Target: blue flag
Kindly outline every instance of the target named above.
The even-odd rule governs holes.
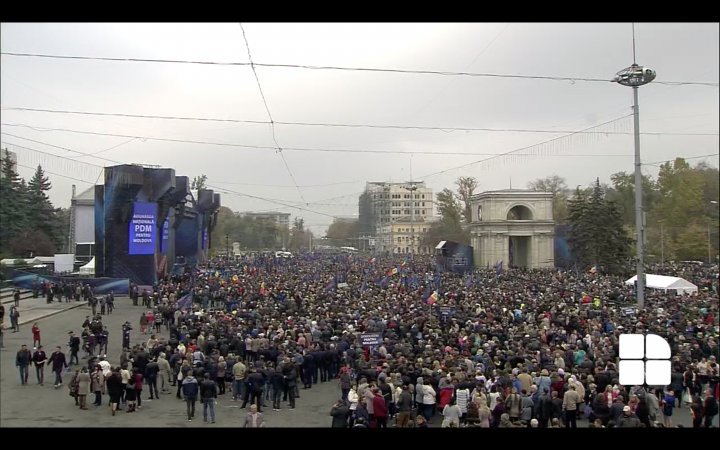
[[[176,305],[177,309],[187,309],[191,307],[193,298],[193,294],[192,292],[188,294],[187,294],[177,301]]]
[[[465,284],[465,286],[469,288],[470,287],[472,286],[474,280],[473,279],[473,274],[472,274],[466,279]]]
[[[502,273],[503,269],[503,261],[498,261],[495,265],[496,275],[500,275]]]

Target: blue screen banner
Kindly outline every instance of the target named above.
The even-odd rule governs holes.
[[[157,203],[135,202],[134,205],[133,215],[129,225],[128,244],[128,255],[150,255],[155,254],[155,246],[157,230],[156,231]]]

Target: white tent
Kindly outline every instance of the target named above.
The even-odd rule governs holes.
[[[668,276],[648,274],[646,276],[646,287],[665,291],[672,290],[676,291],[680,295],[686,293],[698,293],[698,287],[683,278]],[[637,275],[625,281],[625,285],[634,285],[637,278]]]
[[[95,258],[93,257],[90,262],[79,268],[79,274],[84,275],[94,275],[95,271]]]

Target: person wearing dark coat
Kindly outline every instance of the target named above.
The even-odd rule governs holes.
[[[291,410],[295,408],[295,395],[297,379],[297,370],[295,364],[290,360],[288,360],[283,369],[284,391],[287,392],[289,404]]]
[[[156,359],[146,364],[144,374],[147,383],[149,387],[150,395],[149,399],[153,399],[155,395],[155,399],[159,399],[159,394],[157,386],[157,378],[159,371],[159,366]]]
[[[27,346],[23,344],[20,351],[17,352],[16,359],[16,365],[20,372],[21,384],[26,385],[28,381],[29,369],[32,359],[32,355],[30,351]]]
[[[248,401],[249,400],[251,404],[257,404],[258,412],[261,412],[263,390],[265,381],[263,375],[258,370],[253,368],[247,378],[248,389],[246,391],[241,408],[245,408]]]
[[[283,369],[282,365],[278,365],[272,373],[270,377],[270,383],[273,389],[273,411],[280,411],[280,403],[285,386],[284,380]]]
[[[105,380],[106,384],[106,388],[110,399],[112,413],[113,417],[118,409],[123,389],[122,378],[119,371],[119,367],[114,367],[109,377]]]
[[[333,405],[330,414],[332,417],[332,428],[348,428],[348,419],[350,412],[348,405],[344,401],[340,400]]]
[[[218,394],[218,388],[216,382],[211,378],[210,374],[205,374],[205,379],[200,384],[200,393],[201,401],[203,404],[203,412],[204,422],[208,422],[208,410],[209,412],[211,423],[215,423],[215,407]]]
[[[67,368],[67,364],[65,356],[62,352],[61,347],[57,346],[55,352],[53,352],[49,359],[49,363],[52,369],[55,374],[55,381],[54,386],[57,390],[63,383],[61,374],[63,369]]]
[[[187,403],[187,411],[188,421],[192,421],[195,413],[195,404],[197,400],[199,392],[199,385],[197,381],[193,376],[190,371],[187,376],[183,378],[182,383],[182,389],[183,395]]]

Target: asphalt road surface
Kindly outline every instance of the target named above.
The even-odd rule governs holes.
[[[103,396],[104,405],[99,407],[92,406],[93,394],[88,397],[89,410],[79,410],[70,396],[67,385],[72,374],[63,373],[64,386],[58,389],[53,388],[54,375],[46,368],[44,386],[38,386],[34,368],[30,368],[29,384],[25,386],[20,385],[19,373],[15,365],[15,356],[21,345],[26,344],[32,349],[31,325],[22,326],[20,333],[5,332],[4,347],[0,353],[0,427],[199,427],[242,427],[248,409],[240,409],[241,402],[233,402],[229,391],[218,399],[215,424],[205,424],[202,419],[202,404],[197,402],[194,422],[187,422],[185,402],[176,398],[174,390],[171,394],[161,394],[161,400],[148,400],[148,390],[146,385],[142,393],[142,409],[130,415],[121,410],[113,417],[107,403],[109,397]],[[300,398],[296,400],[296,410],[287,410],[287,404],[282,405],[283,410],[276,412],[269,408],[263,410],[267,427],[329,427],[331,423],[329,412],[334,401],[340,397],[340,391],[336,380],[316,385],[310,390],[300,390]],[[150,337],[139,332],[139,320],[143,307],[133,306],[128,298],[121,297],[116,299],[116,307],[113,314],[104,316],[103,322],[110,330],[108,359],[112,365],[118,364],[121,351],[121,324],[128,320],[133,326],[131,345],[145,341]],[[59,344],[67,355],[68,331],[72,330],[79,334],[85,317],[90,314],[90,307],[82,306],[38,321],[45,350],[49,356]],[[688,408],[675,409],[672,423],[690,427],[691,420]],[[577,422],[579,427],[587,427],[587,420]],[[440,418],[436,416],[433,421],[434,427],[439,424]],[[81,364],[86,364],[87,360],[81,358]],[[163,330],[161,334],[167,337],[167,331]]]

